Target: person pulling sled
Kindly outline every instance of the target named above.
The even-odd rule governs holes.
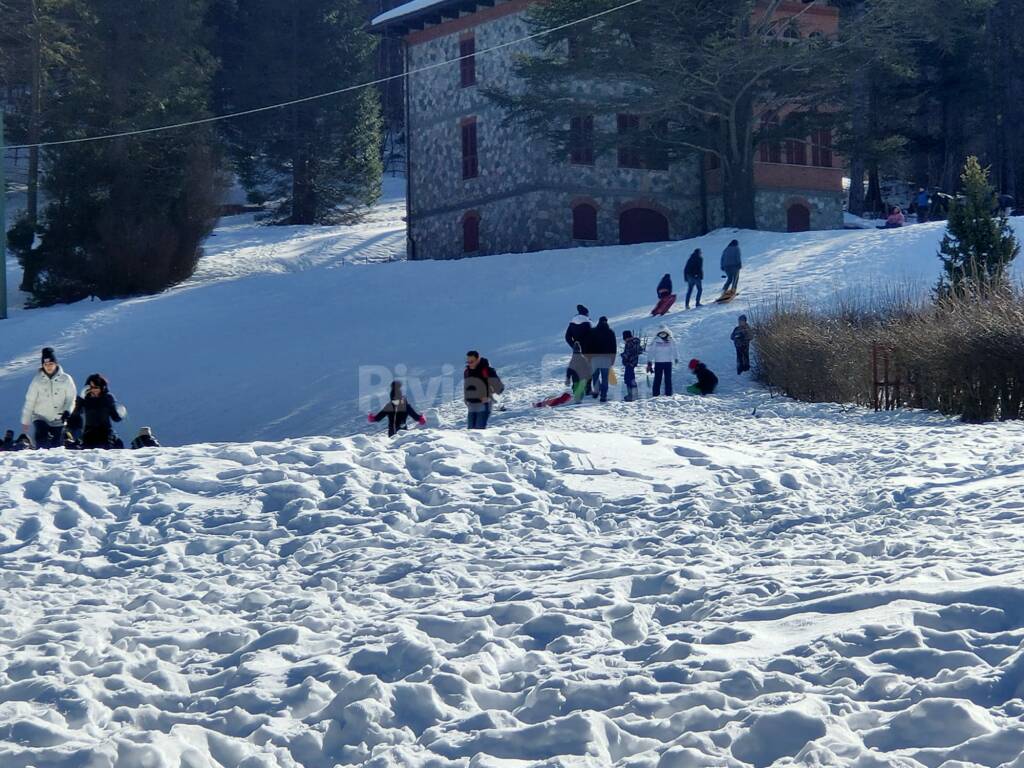
[[[676,299],[676,295],[672,291],[672,282],[670,274],[666,273],[659,282],[657,288],[658,302],[652,310],[650,314],[653,316],[665,315]]]

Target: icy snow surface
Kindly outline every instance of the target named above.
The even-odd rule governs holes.
[[[677,278],[691,248],[704,246],[709,279],[730,231],[689,242],[432,263],[379,263],[404,245],[397,207],[356,229],[261,229],[236,218],[223,224],[192,284],[153,298],[14,312],[0,339],[0,397],[13,424],[39,345],[54,343],[73,374],[107,370],[126,403],[172,441],[267,438],[262,442],[210,443],[134,452],[0,454],[0,767],[5,768],[317,768],[324,766],[628,766],[634,768],[779,765],[1024,768],[1024,577],[1022,424],[968,426],[924,413],[883,414],[776,400],[731,372],[728,333],[738,312],[791,287],[813,300],[842,285],[934,276],[940,224],[902,230],[803,234],[740,233],[747,264],[736,303],[669,315],[683,357],[706,357],[724,380],[720,395],[535,410],[528,402],[560,391],[560,370],[540,378],[546,353],[564,364],[562,332],[578,301],[622,327],[650,330],[653,287],[665,270]],[[507,380],[506,407],[486,434],[461,431],[462,407],[425,399],[435,425],[391,440],[361,419],[357,366],[382,362],[433,376],[470,346],[480,346]]]

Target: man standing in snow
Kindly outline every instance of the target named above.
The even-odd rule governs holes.
[[[923,187],[919,187],[915,201],[918,220],[919,223],[927,222],[929,217],[929,207],[930,203],[929,196]]]
[[[31,382],[26,397],[21,419],[22,433],[28,435],[30,423],[34,430],[35,443],[38,448],[54,448],[62,445],[63,426],[75,404],[76,390],[74,379],[59,366],[53,348],[45,347],[41,354],[41,367]]]
[[[749,355],[749,348],[752,337],[752,330],[749,325],[747,319],[747,315],[739,315],[737,327],[732,331],[731,338],[736,348],[737,364],[737,375],[750,370]]]
[[[585,351],[590,359],[593,371],[592,376],[592,388],[596,388],[595,396],[599,393],[601,402],[606,402],[608,392],[610,369],[614,363],[617,352],[617,342],[614,332],[609,325],[607,317],[601,316],[597,325],[588,336]]]
[[[686,262],[683,275],[688,287],[685,299],[685,307],[689,310],[691,295],[696,287],[696,307],[701,307],[703,272],[703,258],[701,248],[696,248]]]
[[[675,342],[668,328],[663,327],[657,334],[648,352],[648,373],[653,370],[654,378],[652,396],[660,396],[663,382],[665,395],[673,396],[672,377],[672,363],[678,363],[678,355]]]
[[[570,322],[565,333],[565,339],[574,356],[570,361],[566,373],[566,385],[572,387],[575,392],[576,385],[584,376],[579,366],[574,364],[573,360],[578,360],[577,354],[579,350],[584,350],[587,337],[591,330],[591,322],[589,316],[589,310],[581,304],[576,306],[577,314]],[[586,373],[586,393],[590,395],[591,385],[589,378],[590,373]]]
[[[496,372],[490,365],[486,358],[482,358],[476,350],[471,350],[466,353],[466,367],[464,371],[464,398],[468,412],[468,429],[486,429],[491,409],[491,396],[502,392],[504,388]]]
[[[721,259],[721,268],[726,277],[726,282],[722,290],[723,295],[727,293],[731,290],[734,293],[738,291],[738,285],[739,273],[742,267],[742,260],[738,240],[733,239],[724,250]]]

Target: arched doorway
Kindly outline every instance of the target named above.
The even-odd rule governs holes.
[[[669,227],[667,218],[662,214],[650,208],[637,207],[625,210],[619,216],[619,239],[621,244],[631,244],[662,241],[669,240]]]
[[[805,205],[801,203],[793,203],[787,210],[787,232],[804,232],[810,230],[810,209]]]

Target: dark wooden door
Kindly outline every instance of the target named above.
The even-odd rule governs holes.
[[[650,242],[664,241],[669,239],[669,228],[667,219],[660,213],[648,208],[632,208],[621,213],[619,222],[620,234],[619,238],[621,244],[632,244]]]
[[[802,232],[810,230],[810,211],[807,206],[800,204],[792,204],[787,211],[787,232]]]

